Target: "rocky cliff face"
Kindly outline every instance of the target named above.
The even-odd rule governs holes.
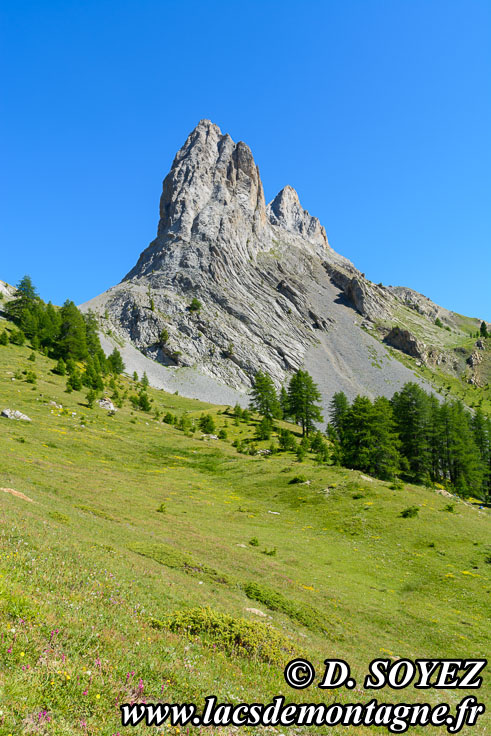
[[[121,337],[169,371],[187,368],[245,394],[257,369],[269,372],[279,386],[292,371],[305,364],[318,380],[327,401],[335,390],[344,390],[351,396],[361,393],[390,395],[404,382],[415,378],[411,372],[392,358],[384,345],[368,333],[377,329],[382,337],[390,331],[398,310],[414,310],[419,319],[434,319],[432,308],[424,302],[425,315],[416,296],[370,283],[353,265],[330,247],[323,226],[302,207],[295,191],[288,185],[266,206],[259,170],[246,143],[234,141],[211,122],[203,119],[187,138],[163,183],[157,237],[141,254],[136,264],[122,282],[82,307],[100,313],[102,328]],[[186,393],[199,396],[199,390],[189,388]]]

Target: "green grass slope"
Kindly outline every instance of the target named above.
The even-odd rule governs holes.
[[[113,416],[98,407],[87,409],[83,392],[64,393],[65,379],[51,373],[54,362],[37,354],[35,363],[28,362],[29,348],[0,347],[0,408],[19,409],[33,420],[29,423],[0,418],[0,735],[122,734],[118,704],[134,700],[201,703],[208,693],[228,702],[265,702],[281,692],[291,701],[369,701],[373,695],[361,686],[371,658],[484,657],[489,651],[489,511],[414,485],[398,489],[354,471],[316,464],[310,456],[301,464],[290,452],[267,457],[238,454],[231,441],[252,434],[253,426],[238,424],[220,408],[149,389],[153,408],[197,418],[205,409],[228,434],[227,440],[203,440],[200,433],[190,436],[126,405]],[[326,656],[348,660],[358,683],[353,692],[294,691],[285,684],[281,670],[293,655],[307,655],[321,674]],[[462,691],[420,691],[411,689],[376,693],[381,701],[459,702]],[[178,729],[140,727],[132,733],[178,733]],[[26,368],[37,372],[37,383],[27,383],[20,374]],[[489,723],[485,714],[471,733],[484,734]],[[404,519],[400,513],[415,505],[418,514]],[[350,733],[349,729],[334,728],[329,733]],[[306,481],[290,483],[302,473]],[[189,609],[210,608],[190,615]],[[122,388],[133,383],[122,377]]]

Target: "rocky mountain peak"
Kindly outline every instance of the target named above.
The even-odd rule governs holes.
[[[130,278],[165,268],[169,249],[192,243],[200,243],[220,254],[226,254],[234,259],[248,259],[253,257],[259,246],[263,230],[268,223],[261,177],[249,147],[242,141],[235,143],[228,134],[223,135],[219,127],[208,120],[201,120],[176,155],[169,173],[164,180],[160,204],[160,218],[157,237],[141,255],[137,265],[125,278]]]
[[[439,327],[434,325],[436,316],[456,330],[455,315],[445,312],[414,291],[374,284],[330,247],[322,224],[301,206],[297,193],[290,185],[283,188],[266,208],[259,170],[250,149],[243,141],[235,142],[210,120],[201,120],[178,152],[163,183],[158,234],[122,282],[84,306],[100,313],[104,326],[138,352],[133,357],[140,373],[142,354],[157,361],[167,380],[176,381],[185,374],[171,372],[176,368],[188,372],[190,395],[232,403],[248,390],[258,369],[267,372],[279,387],[297,367],[306,366],[320,386],[327,406],[333,392],[343,389],[351,398],[360,393],[391,395],[395,389],[416,377],[406,366],[392,359],[391,349],[407,353],[421,361],[433,354],[429,345],[420,344],[406,328],[416,322],[421,335],[429,327],[438,338]],[[197,388],[196,380],[202,386],[215,386],[211,394]],[[172,383],[173,389],[181,391],[181,384]],[[130,356],[125,353],[125,362],[130,366]]]
[[[280,191],[272,202],[267,206],[267,214],[271,223],[314,244],[330,248],[325,230],[318,219],[310,215],[308,211],[302,208],[296,190],[288,185]]]

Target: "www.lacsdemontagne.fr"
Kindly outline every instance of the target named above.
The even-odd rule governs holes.
[[[218,703],[215,695],[205,698],[204,708],[200,714],[196,705],[188,703],[124,704],[120,706],[123,726],[135,726],[142,721],[149,726],[160,726],[166,722],[173,726],[293,726],[379,726],[393,733],[403,733],[413,726],[444,726],[448,733],[458,733],[464,725],[473,726],[486,708],[472,696],[465,698],[457,705],[453,716],[450,704],[442,703],[433,706],[424,703],[410,704],[400,703],[396,704],[380,703],[374,699],[367,703],[330,704],[318,703],[285,703],[284,696],[277,696],[268,704],[255,703],[247,704]]]

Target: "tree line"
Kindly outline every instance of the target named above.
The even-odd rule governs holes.
[[[62,375],[68,374],[72,379],[73,389],[77,389],[79,381],[95,390],[102,389],[102,376],[109,374],[118,375],[124,371],[124,363],[119,352],[116,348],[111,355],[106,357],[99,340],[97,319],[93,313],[82,314],[73,301],[66,300],[61,308],[55,308],[51,302],[45,303],[40,297],[29,276],[24,276],[17,286],[14,297],[6,303],[4,310],[7,316],[17,327],[8,336],[5,330],[0,336],[0,343],[6,344],[9,340],[16,344],[23,345],[28,339],[33,349],[59,361],[54,371]],[[78,368],[77,363],[83,363],[83,374]]]
[[[330,419],[325,433],[330,442],[330,462],[361,471],[387,481],[400,476],[409,482],[421,484],[444,484],[463,497],[471,495],[488,500],[491,493],[491,420],[478,408],[472,415],[459,400],[440,402],[435,395],[426,392],[419,385],[409,382],[389,400],[383,396],[372,400],[365,396],[358,396],[350,403],[343,391],[334,394],[329,407]],[[287,388],[283,387],[278,394],[272,378],[261,371],[256,374],[251,393],[251,407],[260,413],[269,430],[274,419],[291,419],[302,428],[302,437],[307,438],[313,434],[318,444],[316,428],[323,420],[319,404],[321,395],[308,371],[299,370],[292,377]]]

